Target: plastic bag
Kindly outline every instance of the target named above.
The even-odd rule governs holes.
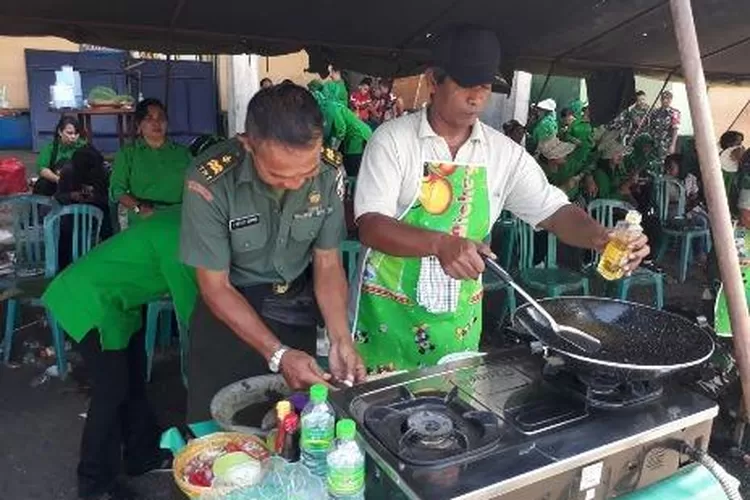
[[[8,158],[0,158],[0,195],[7,195],[26,192],[28,188],[26,177],[26,169],[24,165],[18,158],[12,157]]]
[[[228,493],[209,493],[201,496],[199,500],[314,500],[327,498],[327,490],[322,479],[313,475],[302,463],[290,463],[279,457],[275,456],[269,459],[269,468],[262,481],[257,485],[235,489]]]

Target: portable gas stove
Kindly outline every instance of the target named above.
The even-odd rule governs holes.
[[[621,495],[641,488],[674,474],[689,459],[678,451],[681,441],[695,448],[706,449],[717,408],[715,402],[681,387],[646,382],[616,383],[590,373],[586,378],[568,372],[563,365],[547,364],[525,346],[477,359],[468,360],[380,379],[330,394],[337,411],[356,420],[367,452],[381,470],[407,497],[425,499],[460,498],[500,498],[506,500],[562,499],[597,500]]]

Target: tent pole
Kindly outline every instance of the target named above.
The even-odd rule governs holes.
[[[719,162],[719,154],[712,121],[705,79],[690,0],[670,0],[670,7],[683,70],[694,128],[697,149],[721,277],[727,299],[734,345],[743,391],[744,408],[750,408],[750,318],[745,297],[745,290],[741,274],[727,199]]]
[[[740,111],[735,117],[731,124],[727,127],[726,131],[730,131],[741,117],[750,104],[750,100],[748,100]]]

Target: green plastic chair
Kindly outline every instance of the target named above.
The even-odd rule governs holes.
[[[347,278],[349,286],[353,286],[356,280],[356,276],[359,257],[361,250],[361,245],[359,241],[353,240],[346,240],[341,243],[340,248],[342,255],[344,265],[347,272]]]
[[[494,240],[495,235],[499,241],[499,246],[496,251],[498,255],[498,261],[506,270],[510,270],[515,245],[518,220],[510,212],[504,211],[493,227],[492,234]],[[507,307],[500,319],[501,324],[504,320],[507,314],[511,314],[516,310],[517,303],[514,289],[505,283],[492,273],[484,273],[482,277],[484,293],[505,291],[507,299],[506,302]]]
[[[353,199],[354,194],[356,186],[357,176],[347,176],[344,181],[345,187],[345,195],[346,199]]]
[[[615,296],[622,300],[627,300],[631,286],[654,286],[655,295],[655,305],[658,309],[662,309],[664,304],[664,275],[647,269],[637,269],[631,276],[622,278],[616,282]],[[634,209],[631,205],[623,201],[606,199],[598,199],[591,202],[587,208],[589,215],[607,228],[613,228],[626,212]],[[592,266],[592,271],[596,268],[600,255],[596,253]],[[618,217],[618,212],[623,215]]]
[[[146,309],[145,332],[145,347],[147,358],[147,370],[146,377],[147,381],[151,381],[153,360],[155,351],[156,344],[158,339],[160,347],[168,347],[171,343],[173,324],[174,305],[169,295],[163,298],[149,302]],[[186,363],[187,353],[187,328],[178,321],[181,375],[184,387],[187,387]]]
[[[712,242],[710,229],[693,229],[689,228],[681,229],[667,227],[669,222],[677,218],[685,218],[686,194],[684,185],[675,179],[662,177],[655,181],[655,203],[661,226],[661,234],[657,256],[657,260],[661,260],[665,254],[670,242],[676,240],[680,243],[680,269],[679,280],[682,284],[686,279],[688,266],[691,261],[694,241],[700,239],[704,239],[706,243],[706,250],[710,251]],[[678,195],[677,207],[674,213],[670,213],[670,202],[669,195],[670,189],[677,189]]]
[[[542,292],[548,297],[557,297],[561,295],[580,291],[585,295],[590,295],[589,278],[575,271],[557,267],[557,239],[552,233],[547,233],[547,255],[543,267],[534,267],[534,244],[535,232],[533,228],[527,224],[519,221],[517,232],[519,261],[518,277],[522,284],[528,288]]]

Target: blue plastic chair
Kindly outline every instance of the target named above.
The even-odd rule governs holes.
[[[638,269],[630,276],[617,281],[615,295],[622,300],[626,300],[631,286],[653,286],[655,291],[655,304],[658,309],[662,309],[664,302],[664,279],[663,274],[654,272],[647,269]],[[598,199],[591,202],[587,208],[589,215],[607,228],[614,228],[617,222],[630,210],[635,210],[631,205],[623,201],[606,199]],[[600,256],[596,254],[592,265],[593,270],[597,264]],[[619,217],[617,212],[621,212],[622,216]]]
[[[661,234],[657,259],[661,260],[665,254],[670,242],[676,240],[680,243],[680,263],[679,280],[682,284],[686,279],[688,266],[692,258],[693,242],[700,239],[705,240],[706,250],[710,251],[712,242],[710,229],[697,229],[687,228],[681,229],[669,227],[670,221],[685,217],[686,194],[684,185],[675,179],[667,177],[662,177],[655,180],[655,202],[661,226]],[[670,193],[674,189],[678,194],[677,206],[671,212]]]
[[[98,243],[103,217],[101,209],[88,205],[70,205],[54,208],[44,219],[41,225],[43,233],[43,242],[42,246],[44,257],[39,263],[43,264],[44,274],[42,279],[19,278],[9,286],[20,289],[22,294],[8,299],[3,347],[4,362],[9,362],[13,336],[20,311],[18,306],[23,302],[38,307],[43,307],[40,298],[48,282],[58,273],[58,249],[60,234],[60,224],[64,217],[72,218],[71,255],[73,262],[82,256]],[[49,311],[44,309],[52,334],[59,376],[63,380],[67,375],[67,366],[64,333]],[[20,226],[25,227],[26,237],[35,232],[28,223],[38,220],[40,206],[52,208],[56,206],[51,200],[43,196],[33,200],[21,202],[36,205],[36,209],[22,210],[29,217],[21,221]],[[26,246],[30,243],[34,246],[41,243],[28,241],[21,243]],[[37,250],[32,249],[31,254],[36,254]]]
[[[589,295],[589,279],[580,273],[570,270],[557,267],[557,239],[555,235],[547,232],[547,255],[543,267],[534,267],[534,246],[535,232],[533,228],[527,224],[519,221],[517,235],[519,254],[519,264],[518,275],[519,279],[527,288],[543,292],[548,297],[557,297],[566,293],[581,292],[585,295]]]

